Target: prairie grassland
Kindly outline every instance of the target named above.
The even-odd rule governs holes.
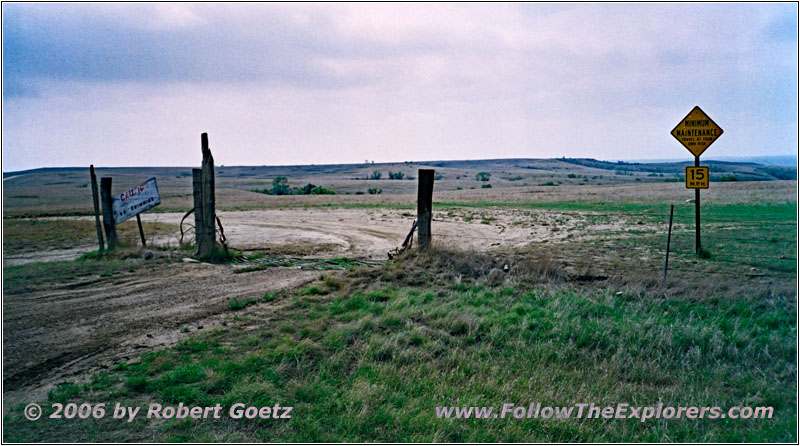
[[[797,408],[797,222],[796,181],[715,183],[703,196],[703,256],[694,253],[694,206],[682,202],[694,195],[677,183],[652,183],[501,187],[435,191],[435,218],[494,225],[498,209],[513,211],[514,219],[501,223],[556,233],[512,248],[482,235],[479,250],[453,250],[455,239],[476,236],[469,232],[436,236],[436,248],[426,253],[412,253],[378,267],[326,273],[315,283],[278,294],[265,288],[262,295],[225,295],[225,325],[186,337],[178,344],[51,387],[43,406],[49,415],[51,402],[119,403],[146,408],[149,403],[225,406],[221,420],[146,420],[141,414],[132,424],[109,418],[26,421],[21,403],[4,414],[3,441],[144,441],[445,442],[627,441],[660,442],[796,442]],[[601,420],[579,419],[438,419],[434,407],[526,405],[537,402],[555,406],[589,403],[609,405],[734,406],[773,407],[772,419],[715,419]],[[82,261],[40,263],[4,268],[4,292],[20,290],[33,283],[40,288],[79,275],[110,271],[109,278],[89,277],[117,293],[136,296],[125,271],[141,268],[142,261],[122,257],[91,261],[91,272]],[[413,194],[269,197],[233,188],[218,195],[232,209],[297,207],[414,208]],[[235,401],[257,406],[294,406],[291,420],[231,420],[225,414]],[[662,278],[669,204],[676,204],[668,281]],[[12,214],[73,212],[69,206],[37,205],[12,208]],[[46,232],[25,234],[24,220],[6,218],[19,237],[38,244]],[[165,198],[164,211],[192,200],[176,193]],[[234,275],[256,286],[258,269]],[[94,233],[82,225],[77,234]]]
[[[598,201],[681,201],[694,196],[678,180],[683,171],[683,166],[658,164],[620,166],[610,162],[599,168],[578,164],[571,160],[490,160],[466,162],[402,163],[362,165],[261,167],[236,167],[216,166],[216,194],[219,210],[237,210],[308,206],[413,206],[416,198],[416,181],[412,179],[388,180],[388,172],[402,171],[406,178],[414,178],[418,168],[434,168],[439,176],[435,186],[435,201],[464,202],[524,202],[581,200]],[[92,205],[88,169],[71,168],[40,170],[8,176],[3,185],[4,218],[23,217],[91,215]],[[191,168],[97,168],[97,177],[112,176],[115,194],[155,176],[158,181],[162,204],[148,212],[184,212],[192,208]],[[712,178],[713,186],[702,194],[712,202],[757,202],[766,199],[791,200],[796,194],[796,180],[719,182]],[[731,163],[713,165],[713,175],[738,175],[743,178],[767,180],[796,177],[795,169]],[[335,196],[315,196],[305,195],[273,196],[252,192],[266,187],[279,175],[288,177],[290,186],[297,187],[311,183],[335,190]],[[490,172],[489,182],[478,181],[475,176],[478,171]],[[366,179],[375,171],[382,172],[382,180]],[[369,188],[382,190],[381,195],[369,195]],[[777,177],[769,173],[776,169],[781,171]],[[491,184],[492,188],[482,189],[485,184]]]
[[[72,260],[89,251],[97,249],[97,234],[94,220],[84,219],[54,218],[7,219],[3,218],[3,250],[4,262],[8,265],[16,265],[38,261]],[[136,220],[132,219],[121,224],[117,227],[119,247],[140,247],[141,243]],[[177,233],[178,229],[177,225],[169,223],[143,221],[143,230],[149,245],[153,245],[154,239]]]
[[[15,255],[27,252],[54,249],[68,249],[88,245],[97,246],[97,234],[94,220],[58,219],[3,219],[4,241],[3,246],[5,254]],[[117,227],[118,237],[122,245],[136,245],[141,244],[137,224],[134,218],[121,224]],[[147,238],[160,234],[174,232],[178,230],[176,225],[160,222],[150,222],[144,221],[142,225]]]

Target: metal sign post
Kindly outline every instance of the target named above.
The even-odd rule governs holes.
[[[701,241],[700,218],[700,189],[695,187],[695,209],[696,231],[696,253],[699,255],[701,251]],[[695,168],[700,166],[699,156],[695,156]]]
[[[724,131],[707,115],[697,105],[670,133],[693,154],[695,158],[694,167],[686,167],[686,188],[695,189],[696,252],[699,256],[701,250],[700,219],[700,188],[708,188],[709,178],[709,167],[700,165],[700,156]]]

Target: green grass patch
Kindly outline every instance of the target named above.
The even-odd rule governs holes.
[[[249,306],[258,302],[258,300],[254,298],[244,298],[234,297],[229,300],[229,310],[236,311],[241,310]]]
[[[164,403],[204,405],[243,403],[259,406],[293,405],[293,419],[256,422],[223,420],[189,423],[173,420],[149,428],[155,441],[204,441],[214,438],[266,442],[620,442],[704,441],[723,442],[794,442],[796,417],[795,374],[797,322],[795,300],[783,298],[636,298],[608,290],[545,286],[508,286],[492,290],[471,283],[443,283],[434,287],[380,287],[337,294],[326,275],[270,321],[244,336],[239,328],[205,334],[95,378],[95,398],[103,398],[103,391],[125,392],[126,397]],[[530,403],[569,405],[576,403],[690,406],[769,406],[775,409],[771,419],[741,421],[728,419],[614,420],[475,420],[437,419],[435,406],[501,406],[507,402],[526,406]],[[15,410],[5,420],[15,439],[36,438],[36,429],[52,429],[53,439],[68,440],[49,419],[30,424]],[[62,384],[50,396],[54,402],[86,397],[88,390],[73,384]]]

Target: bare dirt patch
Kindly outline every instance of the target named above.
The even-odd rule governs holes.
[[[237,250],[299,256],[343,256],[360,259],[385,259],[388,251],[400,245],[410,229],[415,218],[413,210],[320,208],[294,208],[290,209],[269,209],[218,213],[230,247]],[[579,225],[585,225],[585,218],[578,213],[494,208],[468,209],[433,211],[434,238],[461,248],[483,250],[495,246],[513,247],[544,240],[561,240]],[[148,245],[174,248],[179,246],[180,234],[176,229],[183,215],[179,213],[142,214],[143,222],[155,227],[168,228],[148,236]],[[14,264],[55,259],[66,260],[78,257],[81,253],[95,248],[93,244],[86,243],[70,250],[50,249],[43,245],[34,250],[6,253],[5,261]],[[62,217],[57,220],[69,223],[74,220],[88,222],[88,217]],[[192,242],[191,234],[184,241]],[[139,241],[131,240],[134,245]]]
[[[143,353],[175,344],[191,334],[223,325],[235,314],[228,307],[231,297],[261,298],[265,292],[297,287],[318,277],[320,272],[283,268],[275,268],[236,275],[230,267],[196,263],[166,263],[139,264],[133,271],[126,271],[107,277],[83,277],[55,285],[51,282],[7,291],[3,298],[4,411],[20,402],[46,399],[46,392],[51,385],[66,379],[80,379],[121,362],[134,360]]]

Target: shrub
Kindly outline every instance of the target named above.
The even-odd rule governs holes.
[[[390,170],[389,175],[389,179],[394,180],[402,180],[405,176],[405,174],[404,173],[399,171],[397,172],[391,172]]]
[[[475,177],[477,179],[476,180],[484,182],[489,181],[491,174],[488,172],[483,171],[476,173]]]
[[[378,195],[382,193],[382,189],[376,188],[369,188],[368,191],[369,194],[374,195]]]
[[[374,171],[370,176],[369,179],[376,180],[377,180],[381,179],[382,175],[382,173],[378,171]]]
[[[295,195],[334,195],[335,193],[334,191],[327,189],[322,186],[317,186],[310,183],[300,188],[296,189]]]
[[[270,195],[288,195],[292,193],[288,185],[288,181],[287,177],[283,176],[278,176],[272,180],[272,188],[256,189],[250,190],[253,192],[265,194]]]
[[[336,193],[335,191],[327,189],[322,186],[316,186],[311,190],[311,194],[314,195],[335,195]]]
[[[480,187],[486,189],[488,188],[491,188],[492,187],[491,184],[485,184]]]
[[[285,176],[279,176],[274,178],[272,184],[273,186],[269,193],[271,195],[290,195],[290,190],[288,184],[288,178]]]

